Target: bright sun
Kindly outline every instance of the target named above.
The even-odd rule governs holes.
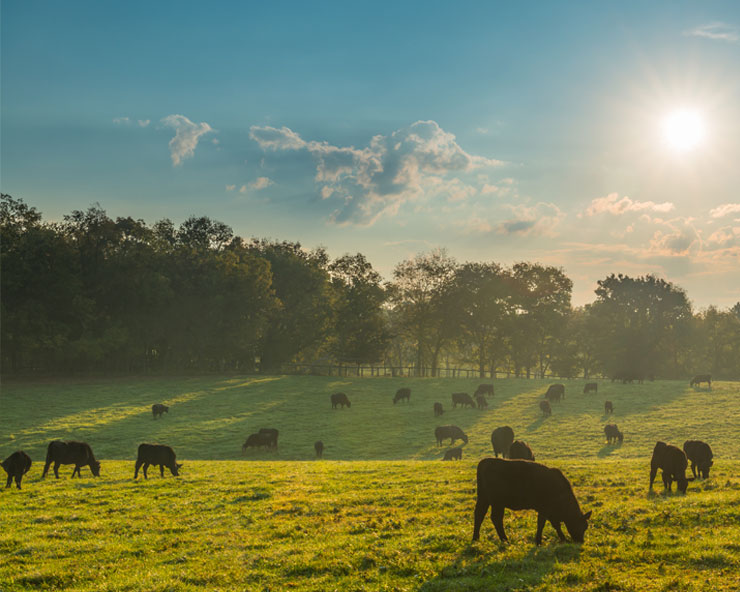
[[[682,152],[686,152],[696,148],[702,143],[705,137],[705,127],[701,116],[697,111],[689,109],[679,109],[669,114],[663,121],[663,136],[669,147],[676,151]]]

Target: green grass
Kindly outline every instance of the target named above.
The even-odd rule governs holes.
[[[672,381],[629,386],[601,381],[599,395],[582,395],[582,381],[566,382],[566,401],[555,405],[552,418],[541,419],[537,405],[548,382],[499,379],[488,411],[450,409],[450,392],[473,391],[480,380],[346,379],[315,377],[209,377],[18,383],[4,383],[0,397],[0,457],[23,447],[35,461],[20,490],[0,490],[0,591],[23,590],[425,590],[569,590],[598,591],[739,590],[740,584],[740,383],[715,383],[711,391]],[[506,512],[505,523],[511,544],[499,544],[489,520],[484,523],[481,542],[471,545],[476,461],[491,453],[490,431],[505,423],[532,446],[539,461],[561,468],[571,481],[583,509],[595,512],[584,545],[561,544],[548,524],[543,547],[534,547],[535,512]],[[650,495],[647,487],[650,453],[657,438],[680,445],[687,438],[705,439],[716,453],[710,480],[690,483],[687,495]],[[86,439],[102,462],[102,477],[70,480],[71,466],[61,468],[62,479],[40,478],[47,442],[55,438]],[[173,446],[184,465],[181,476],[132,481],[137,443],[157,441]],[[443,463],[433,435],[434,426],[449,423],[460,425],[471,436],[462,462]],[[243,458],[239,448],[247,435],[263,426],[281,430],[279,452],[253,451]],[[616,422],[626,435],[622,447],[605,447],[602,429],[605,422]],[[329,393],[344,390],[353,402],[352,409],[331,410]],[[392,395],[401,384],[412,387],[412,404],[391,405]],[[153,402],[171,403],[171,413],[153,421],[150,408]],[[314,440],[324,440],[326,461],[312,461]],[[432,402],[441,401],[447,410],[442,418],[433,418]],[[615,416],[603,417],[603,400],[614,401]]]

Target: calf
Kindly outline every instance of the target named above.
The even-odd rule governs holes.
[[[324,445],[322,441],[316,441],[314,445],[315,452],[317,458],[322,458],[323,455]]]
[[[486,396],[487,395],[493,397],[494,395],[494,384],[480,384],[477,388],[474,394],[475,396],[482,395]]]
[[[485,396],[481,395],[477,395],[476,398],[476,402],[479,409],[483,409],[488,407],[488,405]]]
[[[539,407],[545,417],[551,416],[552,412],[552,409],[550,403],[546,400],[541,400],[539,403]]]
[[[410,402],[411,390],[410,388],[399,388],[393,398],[393,404],[395,405],[396,403],[405,399],[407,403]]]
[[[699,476],[705,479],[709,477],[710,468],[713,464],[713,454],[710,446],[702,441],[688,440],[683,445],[683,449],[688,459],[691,463],[692,476],[697,477],[697,468]]]
[[[598,391],[598,384],[596,383],[586,383],[584,387],[583,392],[585,394],[592,393],[590,392],[597,393]]]
[[[653,483],[658,469],[662,469],[662,478],[665,490],[670,491],[673,480],[677,481],[677,488],[681,493],[685,493],[689,481],[693,481],[694,477],[686,479],[685,472],[688,464],[686,454],[682,450],[675,446],[658,441],[654,448],[651,463],[650,482],[649,489],[652,489]]]
[[[433,406],[434,410],[434,417],[441,416],[444,412],[442,404],[438,402],[435,402]]]
[[[534,455],[530,447],[525,442],[520,440],[515,440],[511,445],[509,449],[509,459],[517,459],[534,461],[535,459]]]
[[[623,441],[623,434],[618,428],[617,424],[608,424],[604,426],[604,431],[606,438],[608,444],[615,444],[619,441],[620,445]]]
[[[182,464],[176,463],[176,456],[174,451],[170,446],[155,444],[147,444],[141,443],[138,448],[137,459],[135,465],[135,480],[138,476],[139,469],[143,466],[143,474],[145,479],[147,479],[147,470],[150,465],[159,465],[161,478],[164,476],[164,468],[168,467],[173,476],[178,476]]]
[[[59,478],[58,469],[60,465],[72,464],[76,465],[71,476],[74,477],[75,473],[81,478],[80,468],[88,465],[92,473],[96,477],[100,475],[100,464],[95,458],[91,448],[87,443],[72,441],[60,441],[56,440],[49,443],[47,450],[46,462],[41,478],[45,477],[52,463],[54,464],[54,473],[56,478]]]
[[[605,415],[612,414],[613,414],[614,410],[612,402],[610,400],[606,400],[604,405],[604,409]]]
[[[514,440],[514,432],[512,428],[508,426],[504,426],[494,429],[491,435],[491,441],[496,458],[500,452],[503,458],[508,458],[510,447]]]
[[[245,454],[247,448],[253,447],[256,448],[262,447],[271,448],[273,440],[269,434],[258,432],[248,436],[245,442],[242,446],[242,454]]]
[[[501,541],[508,541],[503,524],[504,512],[506,508],[514,510],[532,509],[537,511],[538,515],[535,543],[540,546],[542,540],[542,532],[546,521],[550,521],[562,542],[566,540],[561,528],[562,521],[575,542],[583,543],[591,512],[582,513],[574,494],[570,483],[560,470],[534,462],[522,460],[506,460],[494,458],[485,458],[479,462],[477,470],[477,500],[474,513],[474,526],[473,541],[479,540],[480,528],[490,506],[491,520]]]
[[[263,428],[259,430],[259,434],[266,436],[269,441],[268,447],[271,448],[277,449],[278,445],[278,440],[279,430],[272,428]]]
[[[165,405],[161,404],[153,404],[152,407],[153,419],[161,418],[163,413],[168,413],[169,407]]]
[[[468,437],[458,426],[450,425],[445,426],[438,426],[435,430],[435,437],[439,446],[441,446],[443,440],[450,438],[450,446],[454,445],[455,441],[459,439],[463,441],[466,445],[468,442]]]
[[[446,451],[442,460],[444,461],[461,460],[462,458],[462,447],[457,447],[455,448],[451,448]]]
[[[475,404],[472,398],[466,393],[452,393],[452,403],[454,409],[459,404],[463,407],[468,406],[474,409]]]
[[[331,394],[330,400],[331,399],[332,408],[335,409],[339,406],[342,408],[346,407],[351,408],[351,404],[346,394],[342,392]]]
[[[7,474],[7,479],[6,488],[10,488],[13,480],[15,481],[17,489],[21,489],[21,482],[22,478],[30,469],[32,462],[29,456],[24,451],[20,450],[13,453],[1,463],[0,463]]]
[[[558,402],[565,397],[565,388],[563,384],[554,384],[550,385],[545,395],[546,399],[551,402]]]
[[[702,383],[706,382],[711,390],[711,374],[702,374],[694,376],[690,382],[690,387],[698,386]]]

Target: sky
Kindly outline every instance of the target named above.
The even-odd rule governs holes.
[[[1,117],[0,155],[2,191],[38,208],[48,221],[98,202],[110,215],[179,222],[201,214],[225,222],[240,236],[297,241],[309,248],[324,246],[332,257],[361,251],[388,280],[397,262],[441,246],[459,261],[538,262],[563,268],[574,282],[573,301],[578,305],[593,301],[597,281],[612,273],[655,274],[684,288],[697,308],[734,305],[740,293],[740,2],[723,2],[239,2],[127,2],[6,0],[1,7]]]

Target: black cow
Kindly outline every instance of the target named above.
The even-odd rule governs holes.
[[[623,370],[614,373],[611,379],[613,383],[616,380],[621,381],[623,385],[628,383],[632,384],[636,379],[640,385],[644,380],[644,375],[638,371],[630,370]]]
[[[698,386],[704,382],[708,383],[708,387],[711,389],[711,374],[702,374],[694,376],[690,382],[690,387]]]
[[[476,396],[480,395],[484,395],[484,396],[488,395],[492,397],[494,396],[494,384],[480,384],[477,388],[474,394]]]
[[[18,490],[21,489],[21,482],[22,478],[30,469],[32,462],[29,456],[24,451],[20,450],[13,453],[1,463],[0,463],[7,474],[7,479],[6,488],[10,488],[14,479]]]
[[[585,394],[592,393],[590,392],[597,393],[598,391],[598,385],[599,384],[591,382],[593,383],[586,383],[584,387],[583,392]]]
[[[496,458],[500,452],[503,458],[509,458],[509,449],[514,440],[514,432],[512,428],[508,426],[503,426],[494,429],[491,435],[491,441]]]
[[[515,440],[511,445],[509,449],[509,459],[517,459],[535,461],[535,457],[530,447],[523,441],[519,440]]]
[[[710,468],[713,464],[713,454],[710,446],[702,441],[688,440],[683,445],[683,449],[688,459],[691,463],[692,474],[696,477],[698,472],[699,476],[705,479],[709,477]]]
[[[615,444],[619,441],[620,445],[623,441],[623,434],[618,428],[617,424],[608,424],[604,426],[604,431],[606,438],[608,444]]]
[[[546,400],[541,400],[539,403],[539,407],[545,417],[551,416],[552,412],[552,409],[550,403]]]
[[[463,407],[468,406],[472,408],[475,408],[475,403],[471,397],[466,393],[453,393],[452,396],[453,409],[459,404]]]
[[[315,452],[317,458],[322,458],[323,455],[324,445],[322,441],[316,441],[314,445]]]
[[[458,426],[450,425],[445,426],[438,426],[435,430],[435,435],[438,445],[441,446],[443,439],[450,438],[450,446],[454,445],[455,441],[459,439],[463,441],[466,445],[468,442],[468,437]]]
[[[562,384],[554,384],[550,385],[545,395],[546,399],[551,402],[558,402],[565,397],[565,386]]]
[[[165,405],[161,404],[153,404],[152,407],[153,419],[161,418],[163,413],[168,413],[169,407]]]
[[[278,445],[278,441],[279,431],[273,428],[262,428],[259,430],[259,434],[262,434],[268,437],[270,443],[268,447],[277,449]]]
[[[242,446],[242,454],[244,454],[247,448],[252,447],[256,448],[263,447],[269,448],[272,447],[273,439],[270,434],[259,432],[258,433],[254,433],[248,436],[245,442]]]
[[[410,388],[405,388],[405,387],[397,390],[396,394],[394,395],[393,402],[394,406],[398,402],[404,400],[404,399],[408,402],[410,402],[411,390]]]
[[[604,406],[605,414],[613,414],[614,411],[613,404],[610,400],[606,400]]]
[[[178,476],[182,464],[176,463],[176,456],[174,451],[170,446],[155,444],[149,444],[141,443],[138,448],[137,459],[135,465],[135,479],[137,478],[139,470],[143,464],[143,474],[145,479],[147,479],[147,470],[150,465],[158,465],[160,470],[161,477],[164,477],[164,468],[168,467],[173,476]]]
[[[76,465],[71,476],[74,477],[75,473],[81,478],[80,468],[88,465],[92,473],[96,477],[100,475],[100,464],[95,458],[91,448],[87,443],[72,441],[60,441],[56,440],[49,443],[47,450],[46,462],[41,478],[45,477],[51,464],[54,463],[54,473],[56,478],[59,478],[58,469],[60,465],[72,464]]]
[[[351,409],[351,404],[346,394],[341,392],[330,395],[331,400],[332,408],[335,409],[339,406],[343,408],[346,406]]]
[[[474,513],[474,526],[473,541],[478,541],[480,534],[480,528],[490,506],[491,510],[491,519],[499,537],[504,542],[508,541],[503,524],[504,509],[508,508],[514,510],[532,509],[538,512],[537,528],[535,538],[536,545],[540,545],[542,541],[542,532],[546,521],[550,521],[562,542],[566,540],[561,528],[562,521],[575,542],[583,543],[591,512],[582,513],[569,481],[559,469],[553,468],[534,462],[522,460],[506,460],[494,458],[485,458],[479,462],[477,470],[477,500]]]
[[[462,460],[462,447],[456,447],[447,450],[444,455],[442,461]]]
[[[650,482],[649,489],[652,489],[653,483],[658,469],[662,469],[662,478],[666,491],[671,491],[672,480],[677,482],[677,488],[680,492],[685,493],[689,481],[693,481],[694,477],[686,479],[685,473],[688,463],[686,455],[684,451],[675,446],[658,441],[654,448],[651,463]]]
[[[477,395],[476,398],[476,402],[479,409],[483,409],[488,407],[488,405],[485,396],[481,395]]]
[[[435,402],[433,406],[434,410],[434,417],[441,416],[444,412],[442,404],[438,402]]]

